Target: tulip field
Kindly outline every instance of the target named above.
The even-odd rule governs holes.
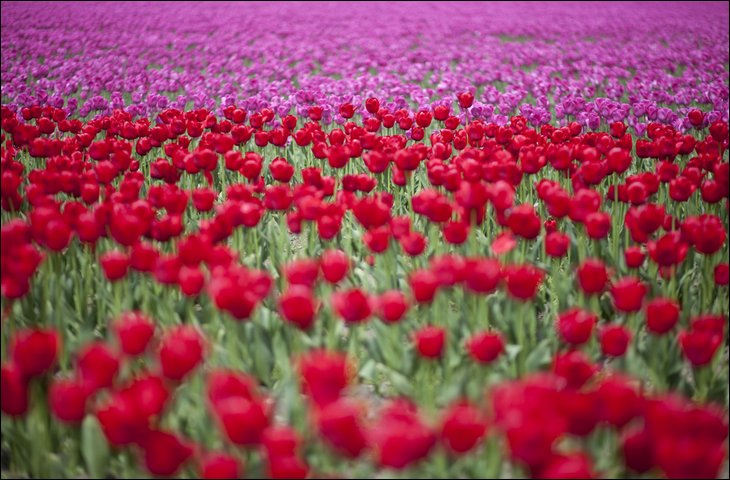
[[[430,3],[2,2],[1,109],[2,478],[728,478],[728,379],[729,78],[728,3]]]

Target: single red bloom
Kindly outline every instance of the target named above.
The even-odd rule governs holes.
[[[504,351],[505,345],[503,337],[499,332],[491,331],[485,331],[476,334],[467,340],[467,348],[470,355],[475,361],[484,364],[489,364],[498,358]]]
[[[441,357],[445,344],[446,332],[443,328],[435,326],[426,326],[415,332],[414,333],[413,338],[417,352],[424,358],[432,359]]]
[[[442,418],[440,436],[442,441],[451,452],[458,454],[463,454],[471,450],[483,439],[487,432],[487,424],[482,414],[473,406],[466,402],[459,402],[454,404],[445,411]]]
[[[636,277],[626,277],[615,282],[611,287],[610,291],[615,307],[618,311],[627,313],[636,312],[640,310],[642,306],[644,298],[649,288]]]
[[[632,337],[630,330],[621,325],[607,325],[600,330],[600,339],[601,349],[605,356],[620,357],[625,354]]]
[[[205,350],[205,341],[202,335],[194,327],[182,325],[167,332],[166,336],[161,340],[159,352],[159,358],[163,375],[170,380],[180,381],[194,369],[202,361]]]
[[[201,478],[206,479],[229,479],[231,480],[240,478],[243,472],[239,462],[234,456],[224,453],[207,453],[201,461],[199,469]]]
[[[154,334],[155,327],[150,319],[140,312],[125,312],[114,322],[112,327],[115,332],[122,350],[126,355],[135,356],[144,352],[148,345]]]
[[[293,324],[303,330],[309,329],[313,323],[316,312],[316,303],[312,292],[309,287],[302,285],[292,285],[282,294],[279,300],[279,307],[281,314],[285,320]]]
[[[358,323],[366,321],[372,315],[372,300],[369,295],[358,288],[355,288],[344,291],[334,292],[331,298],[332,306],[336,313],[348,323]]]
[[[17,332],[11,341],[10,354],[14,365],[22,375],[24,379],[29,379],[47,372],[56,363],[60,345],[59,337],[56,331],[49,329],[25,329]]]

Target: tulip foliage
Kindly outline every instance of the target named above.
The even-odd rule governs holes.
[[[368,50],[368,40],[348,32],[356,55],[319,38],[327,33],[263,31],[247,46],[223,24],[220,39],[197,30],[219,19],[184,17],[193,23],[190,32],[171,30],[168,40],[122,52],[129,77],[125,84],[116,65],[91,71],[80,57],[109,55],[101,46],[58,58],[78,19],[63,15],[54,21],[37,15],[60,34],[6,32],[3,6],[3,105],[1,110],[2,477],[472,477],[590,478],[644,475],[673,478],[718,477],[728,463],[728,211],[730,198],[727,56],[715,48],[727,40],[727,27],[711,24],[700,39],[709,45],[707,56],[668,33],[646,62],[623,58],[639,51],[633,43],[619,57],[610,42],[597,40],[595,66],[557,49],[551,24],[541,38],[523,37],[532,48],[560,56],[560,66],[525,69],[544,56],[522,47],[522,35],[495,37],[483,44],[458,33],[433,32],[445,46],[429,62],[421,33],[406,29],[390,50],[403,58]],[[171,6],[134,6],[150,16],[120,24],[119,41],[135,42]],[[476,51],[502,52],[495,78],[470,64]],[[559,22],[568,43],[586,48],[587,27]],[[665,70],[683,53],[693,80]],[[261,17],[249,34],[277,18],[273,9],[254,6]],[[536,35],[530,18],[514,19],[507,26]],[[27,14],[36,6],[8,6],[8,20]],[[25,65],[17,59],[27,49],[47,53]],[[96,7],[67,6],[98,23]],[[227,58],[246,53],[245,76]],[[433,22],[432,14],[388,7]],[[372,75],[392,61],[398,74]],[[307,6],[292,6],[294,18],[307,18]],[[315,62],[302,39],[317,45]],[[169,100],[180,89],[198,89]]]

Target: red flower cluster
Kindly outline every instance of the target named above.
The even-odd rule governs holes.
[[[620,435],[625,466],[638,473],[653,471],[669,477],[714,476],[725,458],[728,421],[711,407],[649,390],[625,376],[600,371],[598,359],[637,357],[674,391],[673,372],[655,372],[653,345],[662,345],[662,361],[692,364],[694,395],[713,398],[704,377],[726,341],[726,309],[715,302],[728,283],[727,246],[728,126],[697,111],[687,113],[692,135],[653,121],[635,139],[622,122],[613,122],[607,132],[585,130],[578,120],[535,128],[521,115],[499,124],[480,120],[481,101],[471,91],[459,93],[455,104],[409,111],[371,97],[360,106],[353,97],[334,110],[306,99],[297,107],[303,118],[268,108],[253,110],[227,104],[221,118],[207,110],[164,110],[153,123],[120,110],[82,122],[55,108],[2,109],[2,208],[9,219],[2,225],[2,294],[8,316],[22,310],[21,324],[48,310],[46,293],[32,287],[37,276],[63,298],[75,281],[75,308],[139,308],[154,286],[213,329],[221,311],[258,333],[246,348],[255,366],[277,360],[270,379],[212,366],[204,371],[208,411],[226,445],[197,445],[162,421],[177,391],[193,390],[205,358],[222,345],[211,345],[190,322],[158,332],[153,322],[141,312],[125,312],[110,324],[115,340],[84,342],[71,357],[70,371],[55,375],[61,332],[41,328],[12,330],[8,359],[2,364],[2,412],[15,418],[27,415],[33,382],[47,386],[48,409],[56,420],[75,425],[93,414],[111,446],[131,448],[151,475],[175,475],[193,461],[204,478],[240,477],[244,466],[235,448],[258,448],[266,474],[277,479],[309,476],[308,454],[316,437],[339,457],[372,460],[380,467],[405,470],[442,448],[451,456],[469,453],[489,434],[503,434],[510,458],[534,477],[598,477],[585,439],[600,427]],[[349,388],[358,375],[419,383],[424,370],[456,381],[432,400],[444,408],[436,414],[405,399],[392,400],[374,416]],[[495,384],[489,406],[476,401],[470,372],[489,372],[489,378],[547,367],[552,352],[552,372]],[[290,389],[286,414],[296,418],[296,380],[305,396],[310,430],[304,436],[282,422],[274,403],[277,389]],[[339,336],[333,317],[346,323],[352,354],[364,344],[375,357],[358,371],[344,353],[320,348]],[[454,346],[471,359],[462,386],[451,375]],[[102,290],[86,291],[96,272],[112,284],[108,303]],[[282,353],[293,355],[298,377],[281,365]],[[47,281],[63,267],[69,281]],[[339,124],[326,126],[337,111]],[[277,312],[285,324],[270,321]]]
[[[630,380],[615,375],[590,379],[584,386],[567,384],[558,378],[547,376],[536,376],[500,386],[493,394],[495,422],[506,436],[511,457],[525,466],[534,478],[596,477],[599,473],[594,471],[586,454],[575,450],[563,451],[559,440],[568,436],[584,438],[601,425],[615,430],[623,435],[622,449],[626,467],[638,473],[645,473],[655,468],[671,479],[698,476],[716,476],[720,468],[721,450],[725,447],[728,433],[726,418],[714,408],[691,405],[673,396],[660,397],[641,393]],[[690,450],[683,449],[682,445],[693,445]]]
[[[10,361],[2,364],[2,413],[13,416],[22,416],[27,413],[29,404],[29,382],[38,377],[50,371],[56,363],[60,347],[60,341],[56,331],[44,329],[30,329],[17,332],[13,338],[10,348]]]

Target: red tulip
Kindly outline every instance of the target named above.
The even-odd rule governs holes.
[[[551,218],[544,221],[543,225],[545,230],[547,234],[558,231],[557,230],[557,220]]]
[[[484,364],[489,364],[498,358],[504,351],[505,346],[503,336],[498,332],[485,331],[476,334],[467,341],[467,348],[470,355],[475,361]]]
[[[564,424],[558,416],[547,416],[541,417],[534,413],[529,413],[537,418],[526,417],[520,422],[510,426],[506,433],[507,443],[512,460],[522,463],[532,471],[538,471],[546,465],[552,457],[553,445],[564,430]]]
[[[29,403],[28,386],[21,371],[17,367],[11,363],[3,363],[1,369],[1,387],[0,391],[1,409],[4,414],[15,417],[22,416],[27,412]]]
[[[568,455],[554,455],[548,463],[540,470],[537,478],[552,479],[566,479],[570,478],[577,479],[591,479],[597,477],[593,470],[589,459],[585,454],[577,453]]]
[[[727,140],[728,136],[728,125],[727,121],[717,119],[711,124],[709,128],[710,133],[713,139],[719,143]]]
[[[459,104],[462,109],[466,109],[471,107],[473,103],[474,99],[474,95],[470,92],[464,92],[457,95]]]
[[[726,236],[725,228],[720,218],[714,215],[704,214],[699,216],[696,225],[691,233],[693,242],[696,250],[704,254],[710,255],[720,250],[725,242]]]
[[[700,367],[709,364],[724,341],[723,335],[711,330],[700,330],[692,328],[688,330],[684,330],[680,332],[678,338],[680,346],[684,355],[691,364],[695,367]]]
[[[340,317],[348,323],[360,323],[365,321],[372,315],[372,301],[368,294],[359,289],[355,288],[344,291],[333,293],[331,299],[333,308]]]
[[[323,439],[339,453],[348,458],[357,458],[367,447],[367,441],[364,429],[360,419],[361,415],[360,411],[356,405],[345,399],[340,399],[327,405],[318,412],[317,421],[319,432]]]
[[[576,346],[583,344],[589,340],[594,327],[597,322],[597,318],[593,313],[576,308],[563,312],[558,317],[557,324],[557,328],[562,340],[571,345]]]
[[[237,445],[251,445],[260,444],[263,433],[268,426],[270,421],[262,403],[257,400],[251,400],[241,397],[230,397],[223,400],[218,401],[215,406],[215,413],[226,436],[231,442]]]
[[[291,285],[303,285],[312,288],[316,282],[319,274],[319,264],[317,260],[311,259],[301,259],[297,260],[293,260],[284,266],[284,274],[287,279],[287,282]]]
[[[283,158],[280,157],[275,159],[270,163],[269,168],[270,171],[274,180],[284,183],[288,183],[291,179],[294,174],[294,167],[290,164]]]
[[[107,441],[113,446],[124,446],[141,440],[149,428],[148,423],[149,419],[142,413],[138,407],[136,398],[132,396],[117,393],[113,395],[101,406],[96,411],[96,415]]]
[[[648,252],[651,259],[660,266],[667,267],[680,264],[684,261],[688,251],[688,245],[681,240],[681,234],[677,230],[666,234],[657,241],[649,241],[647,245]]]
[[[339,111],[340,115],[345,118],[348,119],[353,117],[355,108],[351,103],[345,103],[341,105],[340,104]]]
[[[511,296],[521,301],[528,301],[534,297],[543,278],[543,272],[532,265],[528,264],[522,265],[511,265],[505,268],[505,275],[508,291]]]
[[[394,238],[399,239],[411,231],[411,220],[409,216],[404,215],[402,216],[392,217],[390,221],[390,229],[391,233]]]
[[[428,359],[432,359],[441,357],[444,347],[446,335],[446,332],[443,328],[435,326],[428,326],[422,328],[414,333],[413,338],[416,349],[420,356]]]
[[[59,349],[60,348],[58,335],[54,330],[46,329],[27,329],[16,332],[11,342],[10,350],[12,360],[15,366],[25,379],[29,379],[47,372],[56,362]]]
[[[655,464],[653,456],[651,435],[644,429],[639,429],[632,432],[628,432],[623,436],[621,448],[626,466],[635,472],[642,474],[647,472],[653,468]]]
[[[388,249],[391,234],[390,229],[386,226],[382,226],[367,231],[363,236],[363,241],[372,253],[382,253]]]
[[[271,185],[266,187],[264,200],[265,205],[268,210],[283,211],[287,210],[290,206],[292,201],[292,193],[290,187],[284,183],[280,185]]]
[[[241,398],[252,401],[258,399],[258,395],[256,391],[256,381],[244,374],[225,370],[214,370],[208,375],[207,392],[207,396],[211,406],[215,410],[220,402],[230,398]]]
[[[435,444],[436,436],[420,419],[414,407],[404,401],[396,401],[387,406],[381,414],[380,418],[371,430],[371,444],[375,452],[375,459],[380,466],[398,469],[403,469],[427,456]]]
[[[422,234],[412,231],[400,237],[399,242],[404,251],[410,256],[417,256],[421,254],[425,250],[426,246],[426,239]]]
[[[314,299],[312,291],[306,286],[302,285],[292,285],[282,294],[279,300],[279,309],[284,319],[303,330],[309,329],[313,323],[316,312],[316,303]]]
[[[439,284],[436,276],[429,270],[417,270],[411,272],[408,278],[412,292],[415,299],[418,303],[431,303],[436,293]]]
[[[130,255],[130,266],[135,270],[141,272],[150,272],[154,271],[160,253],[150,244],[141,241],[133,246]]]
[[[382,293],[377,299],[376,302],[377,307],[376,310],[379,318],[388,323],[396,323],[401,320],[408,310],[409,306],[408,302],[404,294],[398,290],[393,290]]]
[[[324,252],[321,257],[319,265],[326,281],[332,284],[336,284],[346,276],[350,268],[350,262],[346,254],[340,250],[331,249]]]
[[[155,430],[146,434],[145,438],[141,442],[145,467],[150,474],[157,476],[175,476],[189,458],[193,456],[193,449],[191,445],[184,441],[174,434],[159,430]]]
[[[626,264],[628,268],[640,268],[643,263],[644,263],[645,255],[640,246],[629,246],[624,251],[624,257]]]
[[[65,222],[58,220],[52,220],[47,223],[44,234],[44,244],[51,250],[55,252],[59,252],[65,249],[69,245],[72,238],[72,231]]]
[[[609,214],[604,212],[594,212],[589,214],[585,217],[584,224],[589,237],[596,240],[605,238],[609,233],[611,225],[611,219]]]
[[[126,399],[131,401],[134,410],[140,417],[148,420],[161,414],[166,405],[171,393],[164,379],[159,375],[147,373],[144,373],[134,378],[122,389],[118,393]]]
[[[215,191],[211,189],[207,188],[200,188],[192,191],[192,197],[193,207],[200,212],[207,212],[213,209],[213,208],[217,195]]]
[[[391,215],[389,204],[385,203],[381,196],[365,197],[357,201],[353,206],[352,211],[357,219],[365,229],[369,230],[386,225],[390,219]]]
[[[570,238],[565,234],[558,232],[551,232],[546,235],[545,240],[545,251],[549,256],[557,258],[563,257],[567,252],[567,251],[570,246]]]
[[[610,292],[616,309],[621,312],[630,313],[639,311],[642,306],[644,297],[648,290],[647,286],[635,277],[626,277],[615,282],[611,287]]]
[[[679,395],[647,400],[644,418],[646,437],[644,441],[650,448],[650,465],[655,465],[660,472],[668,478],[714,478],[718,477],[727,456],[727,419],[724,413],[713,405],[699,405],[684,401]]]
[[[494,254],[500,256],[505,254],[511,251],[515,248],[517,244],[517,240],[510,231],[505,231],[495,237],[490,246],[491,249]]]
[[[267,473],[269,478],[276,479],[303,479],[307,478],[309,474],[309,470],[306,464],[297,457],[293,456],[280,457],[270,457],[268,460],[268,468]]]
[[[496,290],[502,280],[502,267],[499,261],[489,258],[469,259],[464,270],[465,277],[465,285],[468,290],[476,293],[487,294]]]
[[[574,389],[569,387],[561,390],[557,410],[567,419],[567,431],[573,435],[581,437],[585,437],[591,434],[597,426],[600,420],[597,405],[595,392],[589,389],[584,391]]]
[[[646,319],[647,329],[651,332],[657,335],[662,335],[667,333],[676,325],[679,320],[680,308],[676,302],[670,299],[664,298],[655,298],[646,305]]]
[[[197,267],[182,266],[179,271],[178,278],[178,283],[183,294],[188,297],[194,297],[199,295],[205,284],[205,277],[201,269]]]
[[[465,402],[461,402],[453,405],[443,414],[441,425],[441,439],[450,451],[457,454],[463,454],[473,449],[486,434],[487,426],[482,414],[473,406]]]
[[[448,106],[444,105],[438,105],[434,107],[433,106],[433,111],[434,117],[436,120],[443,121],[449,116],[449,112],[450,110]]]
[[[641,413],[642,409],[641,397],[629,380],[616,375],[604,377],[596,389],[598,403],[601,419],[611,425],[617,428],[621,428],[627,424]]]
[[[620,357],[625,354],[632,337],[630,331],[625,327],[621,325],[607,325],[601,329],[600,338],[601,349],[604,355],[615,357]]]
[[[56,379],[51,385],[48,396],[50,408],[54,416],[61,421],[69,423],[78,423],[82,421],[86,414],[87,401],[89,396],[89,392],[86,386],[82,383],[73,379]]]
[[[170,330],[160,342],[159,357],[163,375],[170,380],[180,381],[188,374],[202,361],[205,348],[204,339],[195,327],[183,325]]]
[[[366,99],[365,105],[366,109],[369,113],[374,114],[379,111],[380,107],[380,103],[378,99],[370,97],[371,98]]]
[[[703,112],[697,109],[691,109],[688,114],[688,118],[693,127],[701,127],[704,121],[704,116]]]
[[[153,322],[140,312],[125,312],[113,323],[113,328],[119,341],[122,352],[130,356],[135,356],[144,352],[154,333],[155,328]]]
[[[292,427],[284,426],[271,426],[262,434],[262,442],[263,450],[269,459],[276,458],[282,458],[295,457],[298,455],[298,451],[301,440],[297,432]]]
[[[714,271],[714,280],[716,285],[721,286],[727,286],[730,281],[730,265],[727,263],[722,263],[715,266]]]
[[[465,281],[466,270],[468,269],[468,262],[458,254],[446,254],[435,257],[431,259],[429,269],[435,276],[440,287],[451,287],[455,286],[460,282]]]
[[[449,243],[453,245],[460,245],[464,243],[468,236],[470,228],[468,223],[459,221],[449,221],[444,224],[442,228],[444,239]]]
[[[317,406],[322,407],[337,400],[340,396],[342,391],[347,387],[351,374],[351,367],[346,357],[336,352],[318,351],[312,351],[300,359],[299,366],[303,390]]]
[[[526,239],[534,239],[539,235],[542,225],[541,219],[531,204],[524,204],[512,208],[508,218],[508,225],[511,231],[516,235]]]
[[[91,391],[112,387],[120,366],[120,362],[117,354],[110,349],[107,345],[102,342],[92,342],[84,347],[80,352],[77,359],[77,365],[80,376],[80,378]]]
[[[625,172],[631,165],[632,158],[631,153],[632,152],[616,147],[609,151],[606,158],[609,169],[609,171],[620,174]]]
[[[127,254],[117,251],[111,251],[104,254],[100,257],[100,263],[105,277],[112,282],[119,280],[125,277],[130,265],[130,259]]]
[[[200,478],[213,480],[218,479],[222,480],[229,479],[237,479],[241,477],[243,472],[238,460],[234,456],[224,453],[210,453],[205,455],[200,465]]]
[[[577,276],[580,287],[587,295],[601,293],[604,289],[608,280],[608,273],[606,267],[602,261],[597,259],[586,259],[577,269]]]
[[[575,350],[562,354],[557,354],[554,359],[553,364],[553,372],[559,377],[563,378],[566,382],[568,387],[576,389],[580,388],[597,373],[598,367],[589,361],[589,359],[579,350]]]
[[[587,218],[591,213],[598,212],[601,204],[601,197],[599,193],[591,189],[583,188],[576,193],[570,201],[569,213],[570,219],[576,222],[585,222]],[[595,227],[605,226],[602,215],[594,218]]]

